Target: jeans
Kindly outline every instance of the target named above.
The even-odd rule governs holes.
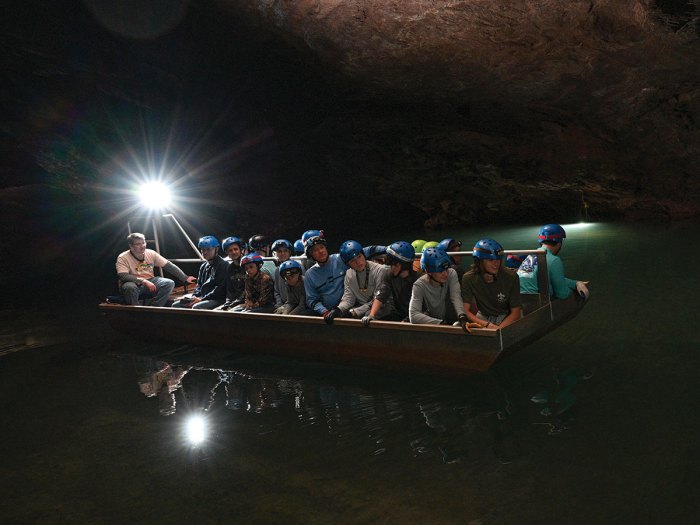
[[[134,282],[127,282],[122,284],[122,293],[125,298],[126,304],[133,305],[138,305],[140,300],[149,299],[152,306],[165,306],[170,295],[175,285],[174,281],[170,279],[161,277],[154,277],[148,280],[155,285],[156,289],[155,293],[150,292],[145,285],[139,285]]]
[[[196,303],[192,307],[192,309],[199,309],[212,310],[223,304],[223,300],[205,300]],[[190,304],[186,303],[182,304],[182,301],[176,301],[171,307],[178,308],[186,308],[185,304]]]

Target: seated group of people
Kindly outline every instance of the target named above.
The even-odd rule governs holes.
[[[237,236],[228,237],[220,245],[217,238],[208,235],[199,239],[198,247],[204,260],[195,279],[154,251],[147,249],[144,234],[133,233],[128,236],[129,249],[118,256],[116,266],[125,303],[135,305],[146,299],[154,306],[165,306],[174,287],[173,280],[154,276],[154,267],[163,268],[182,282],[197,283],[193,293],[185,295],[171,305],[177,308],[210,309],[229,311],[321,316],[329,324],[341,317],[360,319],[366,327],[375,319],[460,326],[467,332],[472,328],[499,329],[522,317],[521,293],[538,293],[537,256],[529,255],[523,259],[511,255],[504,264],[503,247],[493,239],[480,239],[472,249],[473,263],[467,272],[461,267],[460,242],[450,237],[439,243],[419,240],[413,242],[397,241],[387,246],[363,246],[353,239],[341,244],[337,253],[330,254],[323,230],[307,230],[295,244],[281,238],[269,244],[264,235],[255,235],[247,243]],[[546,250],[550,295],[565,299],[574,290],[588,298],[587,283],[566,278],[559,254],[566,234],[561,225],[549,224],[541,228],[538,237],[540,247]],[[226,256],[219,254],[220,247]]]

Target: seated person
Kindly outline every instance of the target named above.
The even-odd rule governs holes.
[[[264,258],[269,257],[269,242],[265,236],[261,234],[256,234],[250,238],[248,243],[249,253],[255,252]],[[274,262],[270,260],[264,260],[262,270],[267,273],[272,277],[274,277],[276,266]]]
[[[561,299],[569,298],[573,290],[577,291],[586,300],[589,296],[588,281],[578,281],[565,277],[563,261],[558,257],[563,245],[563,241],[566,236],[564,228],[557,224],[547,224],[540,229],[538,239],[541,248],[546,251],[546,257],[549,288],[549,295]],[[526,257],[518,270],[518,275],[520,279],[520,291],[524,294],[534,294],[539,293],[539,289],[537,277],[537,256],[533,254]]]
[[[223,258],[218,255],[219,240],[212,236],[204,236],[198,240],[198,247],[202,256],[205,260],[200,267],[197,280],[197,285],[192,295],[185,296],[171,305],[177,308],[208,309],[213,309],[223,304],[226,296],[226,284],[228,264]]]
[[[245,281],[245,299],[243,304],[236,307],[231,311],[238,312],[263,313],[271,313],[274,309],[274,289],[273,278],[267,273],[262,271],[263,259],[260,254],[255,252],[245,255],[241,260],[241,265],[245,270],[246,274]]]
[[[451,238],[445,238],[436,246],[446,252],[456,252],[461,250],[462,242]],[[461,265],[462,259],[462,255],[448,255],[451,262],[451,266],[457,273],[460,283],[465,270]]]
[[[341,312],[337,307],[342,297],[344,290],[344,277],[348,268],[341,258],[339,254],[329,255],[324,232],[320,230],[307,230],[302,237],[305,247],[306,256],[315,263],[305,274],[304,283],[308,307],[317,315],[322,316],[327,323],[331,325],[335,316],[340,316]]]
[[[450,260],[446,253],[440,249],[433,247],[425,250],[421,256],[420,265],[422,270],[426,272],[414,282],[409,307],[409,321],[414,324],[451,324],[456,321],[464,330],[468,332],[467,321],[461,296],[460,287],[456,271],[450,267]],[[447,300],[453,307],[457,317],[453,319],[448,316]]]
[[[275,313],[286,315],[311,315],[314,313],[308,309],[306,303],[306,296],[304,286],[303,266],[297,260],[288,260],[280,265],[279,269],[280,275],[285,283],[286,289],[286,300],[282,307],[275,310]]]
[[[375,319],[384,305],[389,305],[389,312],[381,319],[389,321],[408,321],[410,303],[413,285],[420,275],[412,269],[415,256],[415,252],[412,245],[404,241],[396,241],[386,248],[389,272],[375,292],[370,311],[362,320],[364,326],[369,326],[370,322]]]
[[[241,267],[240,262],[245,244],[243,240],[235,236],[226,238],[222,243],[222,247],[229,260],[229,265],[227,269],[226,294],[226,299],[223,305],[216,308],[216,310],[222,310],[226,311],[243,303],[245,294],[245,287],[244,283],[245,275],[245,270]]]
[[[357,318],[362,318],[369,312],[375,291],[384,280],[389,273],[389,267],[367,260],[362,247],[357,241],[349,240],[341,245],[339,251],[341,259],[350,267],[344,277],[344,292],[338,307],[342,315]],[[389,313],[388,306],[377,314],[381,317]]]
[[[495,329],[502,328],[516,321],[522,317],[522,309],[520,297],[520,288],[518,276],[512,271],[502,267],[503,247],[493,239],[482,239],[476,243],[473,249],[474,262],[470,271],[463,276],[462,283],[462,296],[465,311],[469,321],[482,328]]]
[[[155,267],[163,268],[176,277],[182,282],[193,283],[195,279],[193,276],[188,276],[178,267],[153,250],[147,249],[145,236],[140,233],[132,233],[126,237],[130,249],[117,256],[116,269],[120,284],[120,290],[124,297],[126,304],[131,305],[138,305],[140,299],[149,299],[152,306],[165,306],[175,284],[171,279],[160,277],[155,277],[154,272]]]
[[[275,269],[273,276],[275,304],[275,310],[280,308],[287,302],[287,296],[286,285],[280,274],[280,265],[289,260],[292,254],[293,246],[290,241],[283,239],[279,239],[274,241],[271,248],[274,259]]]

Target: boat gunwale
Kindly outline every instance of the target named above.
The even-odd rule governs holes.
[[[180,315],[212,317],[230,317],[234,319],[253,319],[282,322],[293,322],[303,324],[325,324],[325,320],[321,317],[315,316],[293,315],[284,315],[268,313],[238,312],[160,307],[116,304],[103,302],[98,305],[102,311],[134,311],[168,313],[172,315]],[[447,325],[415,324],[397,321],[391,321],[373,320],[368,327],[364,326],[360,319],[338,318],[333,321],[333,325],[347,326],[355,328],[426,332],[450,335],[475,335],[483,337],[496,337],[499,330],[492,330],[476,328],[471,329],[471,334],[464,334],[462,328]]]
[[[553,322],[552,302],[550,301],[535,308],[519,319],[505,327],[493,330],[478,328],[471,328],[471,334],[465,334],[461,327],[457,327],[445,325],[418,324],[396,321],[373,320],[368,327],[364,326],[359,319],[339,318],[334,320],[333,324],[365,329],[375,329],[425,332],[449,335],[472,335],[482,337],[501,337],[500,333],[504,331],[510,332],[518,328],[527,318],[545,310],[549,312],[551,322]],[[297,315],[283,315],[271,313],[236,312],[226,311],[190,309],[115,304],[103,302],[99,304],[99,308],[104,311],[114,310],[121,311],[137,311],[167,313],[172,315],[209,316],[221,317],[225,316],[237,319],[254,319],[281,322],[289,322],[315,324],[325,324],[325,320],[319,316]],[[532,294],[533,298],[539,294]]]

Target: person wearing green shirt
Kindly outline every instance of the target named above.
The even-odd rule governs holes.
[[[503,254],[503,248],[498,242],[492,239],[482,239],[477,242],[473,249],[474,263],[470,271],[464,274],[462,280],[461,293],[465,311],[470,323],[476,323],[479,327],[487,329],[500,329],[522,318],[522,308],[520,296],[520,288],[518,276],[512,270],[504,268],[502,264]]]

